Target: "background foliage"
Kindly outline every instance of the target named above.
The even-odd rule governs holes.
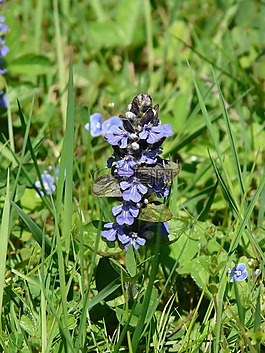
[[[263,352],[265,344],[264,267],[265,194],[264,143],[265,21],[265,6],[263,1],[233,0],[222,1],[126,0],[121,1],[103,0],[59,1],[9,0],[0,5],[0,10],[9,28],[5,39],[10,51],[4,60],[8,72],[0,79],[0,89],[4,89],[8,98],[8,111],[1,111],[0,162],[1,251],[0,262],[0,307],[2,311],[0,326],[0,344],[4,352],[254,352]],[[160,117],[163,123],[170,123],[176,135],[164,142],[164,157],[181,164],[182,171],[172,184],[169,204],[174,218],[169,222],[171,233],[168,240],[157,237],[136,254],[109,247],[100,237],[102,222],[111,220],[111,209],[115,201],[108,199],[98,199],[91,194],[92,181],[104,167],[112,151],[102,137],[92,138],[84,128],[91,113],[100,112],[106,118],[123,113],[131,100],[138,92],[148,92],[160,106]],[[52,196],[36,197],[35,182],[43,171],[49,169],[53,177],[58,164],[60,168],[56,191]],[[228,269],[241,262],[248,266],[248,281],[229,283]]]

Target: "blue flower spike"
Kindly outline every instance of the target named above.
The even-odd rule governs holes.
[[[239,281],[243,281],[248,277],[248,273],[246,269],[246,265],[244,263],[240,263],[231,269],[229,269],[229,274],[231,278],[230,281],[231,282]]]
[[[153,200],[153,196],[166,198],[169,194],[169,184],[179,171],[177,164],[164,160],[160,155],[163,151],[161,145],[166,138],[174,135],[170,124],[162,124],[158,117],[159,105],[153,106],[151,96],[146,93],[139,93],[128,106],[127,111],[119,118],[113,117],[101,124],[105,133],[104,139],[113,147],[113,155],[107,160],[107,166],[110,170],[110,193],[115,197],[115,187],[119,188],[118,196],[121,202],[112,208],[112,213],[116,220],[116,223],[106,223],[101,236],[109,241],[118,241],[119,245],[127,251],[130,245],[137,250],[156,234],[163,236],[170,235],[167,222],[168,218],[161,219],[161,212],[156,210],[156,204]],[[96,186],[95,191],[101,186],[101,178],[95,181]],[[112,127],[110,122],[116,123]],[[102,185],[103,189],[108,187]]]

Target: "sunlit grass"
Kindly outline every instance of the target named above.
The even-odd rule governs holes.
[[[263,352],[265,346],[264,297],[265,172],[264,165],[264,65],[262,52],[264,37],[263,5],[245,1],[220,3],[205,2],[203,6],[196,0],[181,3],[168,0],[159,2],[129,0],[118,2],[81,0],[73,5],[69,0],[46,2],[20,1],[12,0],[0,5],[1,13],[9,27],[6,37],[9,52],[5,59],[7,74],[1,75],[0,86],[7,93],[9,101],[7,112],[0,110],[0,206],[1,216],[0,233],[1,245],[0,268],[0,347],[5,352],[191,352]],[[170,235],[168,240],[158,234],[136,253],[131,247],[127,253],[116,244],[112,247],[101,238],[103,223],[113,221],[112,207],[117,204],[115,199],[95,197],[91,191],[94,180],[105,172],[106,160],[112,155],[112,150],[102,136],[93,137],[83,128],[92,113],[99,112],[106,118],[124,113],[133,97],[140,92],[150,92],[155,104],[160,104],[160,120],[171,124],[175,134],[163,143],[163,157],[180,164],[181,171],[172,184],[168,204],[174,217],[169,223]],[[54,176],[56,191],[51,195],[40,195],[35,184],[45,169]],[[229,269],[239,263],[247,264],[248,278],[241,282],[230,282]],[[58,177],[54,173],[58,165],[60,169]]]

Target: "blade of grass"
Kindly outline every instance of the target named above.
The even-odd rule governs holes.
[[[244,326],[244,310],[242,306],[240,297],[238,287],[238,285],[236,281],[232,284],[234,284],[234,289],[235,293],[236,303],[237,306],[239,319],[242,325]]]
[[[233,158],[236,169],[237,176],[240,184],[241,192],[242,196],[246,195],[245,194],[245,188],[243,179],[237,151],[235,146],[235,142],[231,126],[230,121],[226,107],[224,100],[223,94],[222,93],[214,71],[212,67],[212,71],[215,83],[218,90],[219,95],[221,102],[222,109],[223,115],[226,125],[230,146],[232,153],[232,158]]]
[[[66,253],[69,254],[70,244],[70,237],[72,225],[72,203],[73,169],[73,164],[74,142],[74,95],[73,76],[72,63],[70,62],[69,72],[68,91],[67,113],[66,118],[66,130],[63,142],[62,153],[62,163],[58,183],[62,183],[62,177],[65,178],[64,210],[63,221],[63,232],[65,243]]]
[[[16,210],[24,222],[32,233],[33,237],[40,247],[42,247],[43,241],[43,237],[44,239],[45,252],[48,256],[51,253],[52,247],[50,240],[42,231],[32,219],[18,206],[12,201],[12,205]]]
[[[236,249],[240,241],[240,239],[245,229],[247,229],[247,225],[249,221],[256,203],[260,196],[265,186],[265,174],[259,185],[241,221],[241,223],[236,233],[234,238],[231,243],[229,251],[229,254],[233,253]],[[251,231],[248,231],[247,234],[248,235],[250,240],[254,245],[258,251],[261,258],[265,261],[265,255],[256,240],[251,233]]]
[[[61,111],[64,130],[66,129],[66,111],[67,101],[66,92],[64,92],[67,85],[67,81],[65,69],[64,54],[64,39],[61,32],[60,21],[58,6],[58,0],[53,0],[53,11],[55,28],[55,32],[57,60],[57,64],[59,79],[59,85],[61,97],[60,102]]]
[[[153,43],[152,24],[151,12],[151,8],[149,0],[144,0],[144,1],[145,23],[146,27],[147,49],[148,47],[148,68],[150,77],[152,76],[154,67],[154,62]]]
[[[142,335],[145,321],[151,297],[154,282],[156,277],[158,266],[159,260],[160,238],[159,233],[156,238],[156,240],[154,254],[151,265],[152,266],[149,281],[143,302],[141,314],[137,325],[132,338],[132,347],[134,352],[136,352]]]
[[[3,296],[5,285],[5,279],[6,263],[7,249],[9,237],[10,229],[10,210],[11,206],[10,201],[10,186],[9,175],[9,171],[8,169],[7,181],[7,185],[5,201],[3,211],[1,226],[0,232],[1,238],[1,245],[0,268],[0,313],[2,313]],[[0,337],[2,334],[2,315],[0,315]]]
[[[39,0],[36,4],[36,12],[34,30],[34,42],[33,46],[36,53],[39,53],[41,48],[40,44],[41,42],[41,38],[42,20],[44,12],[44,0]]]

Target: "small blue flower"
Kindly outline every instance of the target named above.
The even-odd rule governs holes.
[[[127,252],[130,245],[133,245],[134,249],[137,250],[139,249],[139,246],[141,246],[145,245],[146,241],[147,240],[138,236],[138,233],[134,232],[130,232],[129,235],[125,235],[125,234],[121,237],[119,239],[121,243],[125,245],[124,247]]]
[[[122,126],[122,122],[121,119],[116,116],[111,117],[105,121],[103,123],[103,116],[99,113],[95,113],[90,116],[90,123],[85,124],[84,129],[91,132],[91,136],[96,137],[107,132],[109,132],[112,126]]]
[[[4,109],[5,110],[6,110],[8,105],[8,101],[7,98],[2,90],[0,90],[0,108]]]
[[[229,269],[229,273],[230,277],[231,277],[230,282],[238,281],[242,281],[246,279],[248,275],[248,273],[246,269],[246,265],[244,263],[240,263],[231,269]]]
[[[96,137],[100,135],[101,135],[102,131],[102,127],[103,117],[100,113],[95,113],[90,116],[90,123],[88,123],[85,125],[85,129],[88,131],[90,131],[91,136]]]
[[[55,188],[54,179],[46,170],[45,172],[41,174],[41,176],[42,182],[45,190],[45,194],[44,192],[40,181],[36,181],[35,183],[35,187],[39,190],[39,193],[36,193],[37,198],[38,197],[46,195],[44,194],[50,195],[54,192],[56,187]],[[39,194],[40,192],[40,196]]]
[[[105,133],[109,132],[112,126],[122,126],[122,122],[120,118],[116,116],[113,116],[111,117],[105,121],[104,121],[102,125],[102,129],[103,133]]]
[[[174,133],[172,129],[172,126],[169,124],[164,124],[163,126],[162,124],[163,132],[164,137],[169,137],[173,135]]]
[[[149,144],[153,144],[160,140],[164,137],[164,130],[162,126],[153,126],[152,123],[148,123],[143,126],[143,130],[139,133],[139,137],[144,140],[146,140]]]
[[[113,145],[117,145],[121,148],[126,148],[128,143],[129,134],[126,130],[119,126],[112,126],[112,127],[109,133],[106,133],[104,137],[108,142],[109,144]]]
[[[119,176],[128,177],[132,176],[134,173],[134,168],[137,164],[134,159],[134,157],[130,155],[126,155],[124,158],[118,161],[117,160],[116,166],[117,164],[117,173]]]
[[[9,51],[8,47],[5,45],[5,41],[4,39],[0,37],[0,55],[1,57],[5,57]]]
[[[101,235],[109,241],[115,241],[117,236],[118,236],[118,239],[122,238],[124,235],[123,226],[121,226],[113,222],[109,223],[107,223],[103,226],[109,230],[106,230],[102,231]]]
[[[135,206],[128,202],[124,202],[123,204],[115,206],[112,208],[112,212],[113,214],[116,218],[117,223],[120,225],[126,224],[128,225],[132,225],[134,221],[135,220],[133,219],[137,217],[139,213],[139,209]]]
[[[122,196],[123,194],[123,199],[127,201],[132,201],[136,203],[140,201],[142,199],[143,195],[147,193],[148,189],[148,188],[139,181],[141,180],[135,177],[128,181],[122,181],[120,184],[121,189],[124,190]]]
[[[4,16],[0,16],[0,33],[3,34],[7,32],[8,26],[3,22],[5,22],[5,18]]]

